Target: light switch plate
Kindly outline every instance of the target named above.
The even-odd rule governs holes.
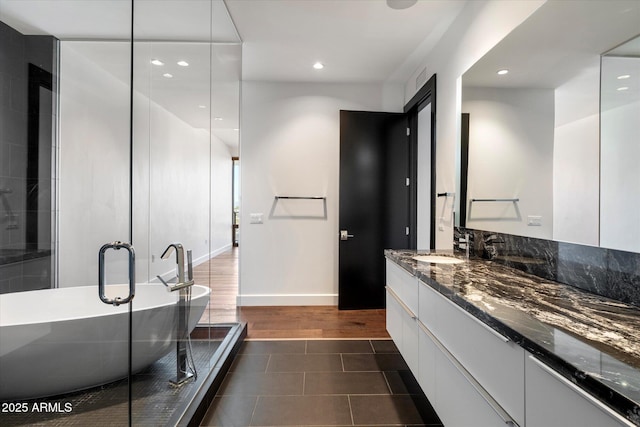
[[[527,224],[529,226],[542,226],[542,217],[540,216],[528,216],[527,219],[528,219]]]
[[[263,213],[250,213],[250,224],[263,224]]]

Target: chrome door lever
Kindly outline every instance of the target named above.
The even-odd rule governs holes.
[[[350,234],[348,234],[348,230],[340,230],[340,239],[341,241],[345,241],[349,239],[354,237],[354,235]]]

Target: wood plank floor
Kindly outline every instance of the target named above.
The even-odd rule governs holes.
[[[338,310],[336,306],[283,306],[281,307],[242,307],[240,311],[241,317],[248,324],[248,338],[255,339],[296,338],[294,339],[310,338],[390,338],[386,331],[385,310]]]
[[[238,294],[238,259],[239,251],[237,246],[227,251],[194,268],[194,279],[196,284],[209,285],[211,291],[209,303],[200,321],[201,324],[227,323],[237,321],[236,304],[236,298]]]
[[[238,248],[233,248],[194,268],[194,278],[197,284],[209,284],[211,291],[209,304],[200,322],[202,324],[226,323],[240,321],[246,322],[248,326],[248,339],[293,339],[346,338],[354,339],[389,338],[386,328],[385,310],[339,310],[334,306],[280,306],[258,307],[236,307],[236,297],[238,293]]]

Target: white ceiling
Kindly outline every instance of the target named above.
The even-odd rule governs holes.
[[[0,0],[0,20],[24,34],[53,35],[62,40],[130,40],[130,26],[132,6],[131,0]],[[137,40],[192,41],[240,42],[239,38],[222,0],[135,0],[133,7],[135,19],[134,33]]]
[[[591,0],[582,2],[566,1],[549,1],[543,5],[530,17],[515,29],[469,69],[463,76],[463,86],[502,87],[556,88],[577,75],[598,61],[600,55],[629,40],[640,33],[640,0]],[[495,74],[499,69],[509,69],[509,74],[502,76]],[[626,53],[637,45],[625,45]]]
[[[239,85],[241,61],[240,39],[222,0],[135,0],[134,11],[135,66],[134,71],[136,89],[195,128],[208,129],[226,144],[236,150],[239,139]],[[41,35],[53,35],[64,41],[84,42],[73,46],[86,58],[127,84],[129,80],[131,0],[0,0],[0,20],[24,34]],[[158,68],[150,64],[151,57],[160,59],[166,64]],[[186,60],[190,65],[184,68],[175,64],[179,60]],[[173,74],[171,80],[161,76],[166,72]]]
[[[365,82],[406,81],[421,64],[425,57],[464,6],[465,1],[447,0],[420,0],[412,7],[402,10],[390,9],[384,0],[227,0],[226,4],[243,41],[243,80],[294,82]],[[311,67],[318,60],[326,66],[323,70],[316,71]]]
[[[238,31],[243,40],[243,79],[250,80],[299,82],[304,81],[359,82],[405,81],[417,68],[465,4],[465,0],[420,0],[409,9],[399,10],[389,8],[384,0],[134,0],[135,40],[239,42]],[[129,40],[130,34],[131,0],[0,0],[0,19],[24,34],[51,34],[62,40]],[[327,67],[319,72],[310,67],[317,61],[322,61]]]
[[[290,82],[369,82],[406,81],[446,30],[465,4],[463,0],[420,0],[409,9],[397,10],[387,7],[386,0],[134,0],[134,33],[139,49],[136,59],[136,76],[151,76],[151,95],[153,100],[197,128],[209,128],[228,145],[237,148],[239,117],[237,74],[242,63],[242,79],[247,80]],[[0,20],[24,34],[53,35],[63,41],[126,42],[130,40],[131,0],[0,0]],[[128,43],[116,43],[110,47],[104,43],[95,43],[94,47],[81,49],[93,61],[126,82],[128,78]],[[155,68],[148,66],[149,54],[166,62],[165,67]],[[187,59],[191,64],[186,70],[175,66],[176,59]],[[311,67],[315,61],[322,61],[326,67],[318,72]],[[208,52],[207,46],[211,41],[223,44]],[[167,79],[160,76],[170,70],[175,78]],[[225,48],[224,43],[244,44]]]

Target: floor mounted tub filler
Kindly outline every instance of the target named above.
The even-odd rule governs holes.
[[[104,384],[126,377],[128,372],[129,305],[112,306],[101,303],[94,285],[13,293],[0,295],[0,401],[36,398],[66,393]],[[169,292],[160,284],[137,284],[133,307],[133,341],[132,370],[136,373],[175,349],[177,336],[176,319],[178,296],[176,292]],[[203,286],[193,285],[188,327],[190,333],[202,315],[209,300],[210,288]],[[128,285],[108,286],[108,291],[117,294],[126,294]]]

